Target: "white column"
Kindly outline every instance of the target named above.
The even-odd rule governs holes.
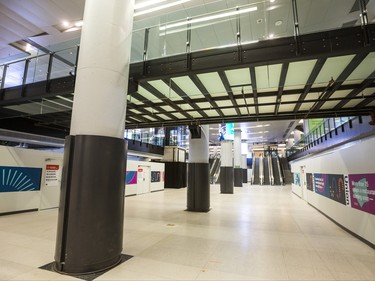
[[[189,163],[208,163],[209,161],[209,125],[201,125],[201,138],[193,139],[190,134],[189,137]]]
[[[234,129],[234,142],[233,144],[234,150],[233,154],[234,158],[234,168],[241,168],[241,131],[240,129],[236,129],[235,131]]]
[[[241,154],[241,163],[242,161],[241,165],[242,169],[247,169],[247,155],[243,154],[242,156]]]
[[[221,167],[233,167],[233,160],[232,145],[232,141],[228,140],[223,140],[225,141],[221,141]]]
[[[296,143],[300,141],[301,137],[301,131],[297,130],[294,130],[294,143]]]
[[[92,0],[86,0],[82,31],[75,89],[70,135],[96,135],[123,138],[124,134],[126,107],[126,98],[128,83],[131,43],[133,19],[134,0],[108,0],[104,1]]]

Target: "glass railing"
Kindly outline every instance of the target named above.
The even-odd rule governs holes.
[[[296,143],[289,149],[287,151],[287,155],[288,157],[294,154],[299,152],[308,145],[320,140],[322,137],[335,130],[347,123],[351,120],[358,117],[340,117],[336,118],[331,118],[325,119],[319,124],[313,128],[307,133],[301,136],[301,139]]]
[[[367,24],[367,18],[372,18],[375,4],[375,0],[371,0],[366,3],[371,9],[366,10],[363,4],[367,1],[340,0],[340,6],[336,8],[337,1],[319,0],[277,0],[273,1],[265,0],[251,4],[239,6],[169,22],[161,23],[155,26],[134,30],[132,36],[131,59],[132,63],[215,48],[224,48],[230,46],[240,46],[257,42],[263,40],[271,40],[277,38],[347,27]],[[48,54],[43,53],[33,57],[0,65],[0,88],[6,88],[65,76],[74,75],[78,49],[77,45],[66,49]],[[185,10],[190,14],[194,8]]]

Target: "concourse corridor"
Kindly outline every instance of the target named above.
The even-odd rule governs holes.
[[[167,189],[162,192],[149,193],[140,196],[126,197],[125,206],[124,253],[135,256],[94,280],[375,280],[375,251],[371,248],[343,230],[291,192],[290,186],[279,187],[246,185],[241,188],[235,188],[234,194],[220,194],[220,185],[211,185],[211,210],[207,213],[197,213],[184,211],[186,204],[186,189]],[[53,261],[56,231],[57,209],[5,216],[0,216],[0,280],[78,280],[78,279],[39,269],[38,267]]]

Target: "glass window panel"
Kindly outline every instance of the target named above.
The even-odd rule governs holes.
[[[23,76],[24,72],[25,65],[25,61],[20,61],[22,62],[13,63],[9,64],[7,69],[5,77],[4,88],[12,87],[15,86],[22,85]]]
[[[323,0],[297,0],[297,4],[299,24],[301,34],[317,32],[327,30],[337,29],[345,27],[357,26],[361,24],[360,19],[360,12],[355,6],[356,0],[335,0],[331,1]]]
[[[54,54],[52,65],[51,74],[50,78],[52,79],[61,77],[65,77],[70,75],[74,75],[76,58],[77,50],[77,48],[72,48],[60,51],[59,51]]]
[[[162,35],[161,34],[160,28],[159,26],[155,26],[155,27],[150,28],[149,33],[148,43],[147,58],[148,60],[162,57],[166,56],[166,36]]]
[[[131,61],[132,62],[130,63],[143,61],[143,55],[145,39],[145,29],[143,29],[139,30],[133,31],[132,35],[131,54],[130,59]]]
[[[35,72],[34,77],[34,82],[43,81],[44,81],[47,79],[47,75],[49,59],[49,55],[43,55],[36,58]]]

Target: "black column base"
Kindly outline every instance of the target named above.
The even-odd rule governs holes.
[[[209,163],[188,163],[188,177],[187,200],[187,211],[200,212],[208,212],[210,209],[210,193],[209,170]]]
[[[70,136],[66,138],[59,210],[54,269],[60,272],[68,274],[85,274],[99,272],[116,265],[121,262],[123,234],[124,205],[126,158],[126,142],[122,139],[101,136],[80,135],[76,136]]]
[[[242,179],[243,183],[247,183],[248,182],[247,169],[242,169],[242,173],[243,177]]]
[[[243,185],[242,186],[243,180],[243,175],[242,168],[234,168],[234,186],[237,187],[242,187]]]
[[[220,187],[221,193],[228,194],[233,194],[234,190],[233,185],[233,167],[220,167]]]

